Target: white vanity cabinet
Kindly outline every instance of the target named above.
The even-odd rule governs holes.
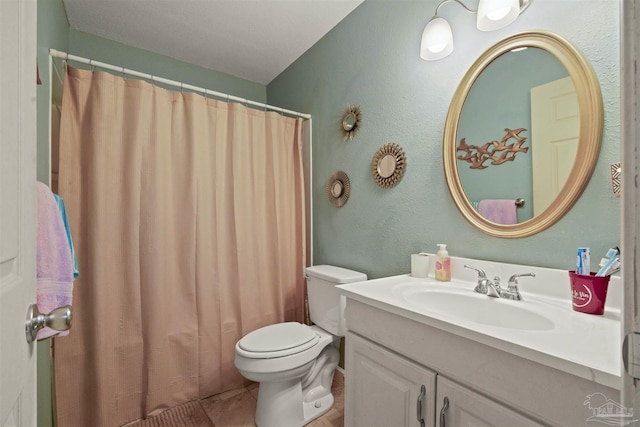
[[[518,355],[509,346],[505,350],[498,341],[457,330],[451,330],[446,323],[429,320],[430,324],[405,316],[402,310],[354,299],[348,297],[345,312],[347,322],[345,380],[345,427],[383,427],[422,426],[418,418],[421,401],[424,426],[570,426],[587,425],[587,419],[594,413],[585,403],[593,393],[600,393],[612,401],[619,401],[620,395],[618,390],[579,375],[549,366],[542,354],[531,357],[528,351]],[[444,413],[444,425],[440,417],[445,396],[449,404]],[[420,396],[423,384],[426,392]]]
[[[471,390],[441,376],[437,377],[437,396],[436,400],[437,422],[437,427],[492,427],[507,426],[511,427],[530,426],[541,426],[543,425],[506,407]]]
[[[345,426],[351,427],[415,427],[500,426],[538,426],[542,425],[437,374],[433,371],[353,333],[347,333],[346,358]]]
[[[388,427],[434,427],[435,411],[436,374],[430,370],[357,335],[347,333],[346,363],[345,412],[345,426]]]

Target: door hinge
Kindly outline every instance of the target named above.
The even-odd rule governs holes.
[[[625,372],[635,379],[640,379],[640,333],[636,332],[628,333],[624,338],[622,348],[622,358]]]

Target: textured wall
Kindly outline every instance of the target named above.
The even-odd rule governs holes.
[[[435,252],[437,243],[447,243],[452,255],[567,269],[573,266],[577,246],[590,246],[595,260],[609,247],[619,243],[620,201],[612,195],[609,174],[610,163],[619,161],[620,90],[619,65],[619,3],[611,0],[536,0],[518,20],[506,28],[493,32],[480,32],[475,27],[475,17],[453,3],[445,4],[439,12],[452,24],[456,46],[452,55],[440,61],[426,62],[418,57],[420,37],[438,2],[434,0],[407,1],[367,0],[267,87],[269,103],[313,114],[314,262],[328,263],[360,270],[375,278],[409,271],[409,254],[423,250]],[[589,58],[600,80],[605,111],[605,125],[600,159],[586,191],[569,213],[555,225],[540,234],[521,239],[501,239],[483,234],[466,222],[452,202],[443,174],[442,135],[449,103],[466,70],[484,50],[508,35],[536,29],[551,31],[566,38]],[[377,149],[387,142],[396,142],[404,148],[408,162],[406,173],[399,185],[391,189],[381,189],[370,177],[370,162]],[[335,170],[344,170],[350,175],[352,192],[349,202],[340,209],[332,208],[325,195],[325,182]],[[341,114],[349,103],[359,104],[363,112],[363,128],[352,142],[343,142],[339,128]]]

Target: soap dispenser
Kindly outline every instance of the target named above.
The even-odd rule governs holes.
[[[438,244],[439,249],[436,255],[435,274],[436,280],[441,281],[450,281],[451,277],[451,261],[446,248],[446,244]]]

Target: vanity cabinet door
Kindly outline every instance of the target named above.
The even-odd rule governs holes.
[[[495,427],[543,426],[533,420],[522,415],[492,400],[487,398],[441,376],[438,376],[437,385],[436,413],[438,427],[490,427]]]
[[[432,371],[355,334],[348,332],[346,340],[345,381],[345,427],[401,427],[405,426],[430,427],[435,426],[435,394],[436,374]]]

